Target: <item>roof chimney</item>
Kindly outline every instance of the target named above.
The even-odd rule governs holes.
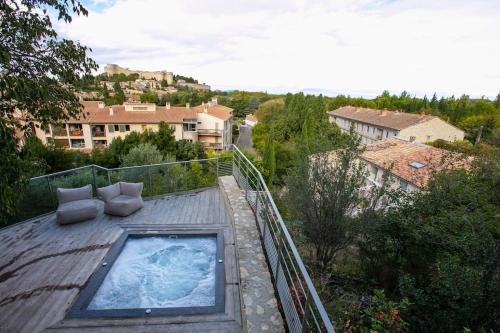
[[[186,108],[189,109],[190,107],[190,103],[186,103]]]
[[[217,105],[218,104],[218,100],[217,97],[213,97],[212,99],[212,103],[213,105]]]
[[[205,104],[203,104],[203,111],[204,113],[208,113],[208,111],[209,105]]]
[[[113,116],[114,115],[114,111],[112,107],[110,107],[109,110],[110,116]]]
[[[166,102],[166,109],[169,110],[171,106],[170,107],[170,102]]]

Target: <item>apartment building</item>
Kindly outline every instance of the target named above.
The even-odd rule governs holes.
[[[162,121],[170,125],[174,130],[174,135],[176,140],[184,139],[193,142],[201,141],[205,146],[218,150],[226,149],[232,142],[232,109],[218,104],[215,97],[211,102],[191,108],[189,104],[184,107],[171,107],[169,103],[163,107],[147,103],[125,103],[121,105],[106,106],[100,101],[85,101],[81,102],[84,108],[82,116],[77,119],[70,119],[66,123],[58,125],[52,125],[45,129],[37,128],[36,133],[43,143],[51,141],[70,149],[88,150],[98,147],[105,147],[111,143],[114,138],[123,137],[134,131],[141,132],[147,129],[156,131]]]
[[[399,137],[407,140],[411,142],[429,142],[438,139],[442,139],[447,141],[464,140],[464,131],[459,129],[436,116],[406,113],[405,112],[373,109],[346,106],[329,112],[329,116],[330,122],[335,122],[344,132],[348,132],[352,126],[355,132],[360,135],[363,144],[369,144],[377,141],[395,137]]]
[[[407,191],[413,191],[425,188],[433,174],[438,171],[468,167],[472,161],[471,158],[467,158],[457,153],[451,152],[416,142],[412,142],[399,138],[390,138],[385,140],[372,143],[367,145],[361,157],[362,162],[366,165],[368,173],[367,180],[368,185],[374,184],[380,186],[385,175],[389,175],[389,180],[392,187],[398,187]]]

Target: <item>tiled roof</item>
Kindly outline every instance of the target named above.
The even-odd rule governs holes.
[[[362,155],[362,159],[387,170],[394,175],[421,188],[425,187],[434,172],[439,171],[470,166],[471,158],[466,158],[459,154],[419,143],[409,142],[405,140],[397,138],[391,138],[386,140],[380,141],[367,145],[365,150]],[[410,165],[413,161],[424,165],[423,167],[417,168]]]
[[[110,123],[117,124],[121,123],[132,124],[136,123],[145,124],[154,124],[163,121],[169,123],[182,123],[184,119],[196,119],[199,112],[203,112],[203,106],[198,106],[190,108],[182,107],[171,107],[169,108],[156,106],[155,111],[125,111],[124,105],[104,106],[99,107],[99,101],[83,101],[84,110],[83,114],[79,118],[68,121],[73,122],[95,124],[106,124]],[[220,119],[226,120],[232,117],[232,109],[221,105],[213,105],[208,107],[208,114],[212,115]],[[110,107],[114,112],[111,116]]]
[[[345,106],[328,112],[331,116],[336,116],[368,124],[399,130],[406,128],[419,123],[425,122],[434,118],[433,116],[408,113],[404,112],[354,107],[352,106]]]
[[[208,114],[225,121],[231,118],[233,109],[230,108],[222,105],[208,105]],[[197,111],[199,113],[204,112],[204,105],[200,105],[192,108]]]

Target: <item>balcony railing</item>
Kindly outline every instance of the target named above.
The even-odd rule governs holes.
[[[69,132],[70,136],[83,136],[83,130],[81,129],[70,129]]]
[[[67,132],[65,127],[55,126],[53,126],[52,129],[53,135],[56,136],[67,136]]]
[[[214,129],[197,129],[198,135],[216,136],[222,136],[223,132],[222,130]]]
[[[335,332],[330,320],[294,243],[261,174],[256,168],[237,147],[233,149],[233,175],[241,188],[245,193],[245,197],[255,214],[263,245],[285,317],[289,332]]]
[[[105,137],[106,135],[105,131],[102,131],[96,130],[92,132],[92,137]]]
[[[261,174],[239,149],[233,145],[233,156],[199,160],[109,169],[95,165],[91,165],[48,175],[32,178],[29,183],[24,200],[22,202],[17,219],[22,220],[52,212],[57,208],[56,188],[61,187],[73,188],[91,184],[95,194],[98,187],[105,186],[119,181],[144,182],[143,196],[147,197],[214,186],[218,184],[218,176],[233,175],[238,183],[255,215],[264,249],[289,332],[325,332],[334,333],[335,331],[295,245]]]

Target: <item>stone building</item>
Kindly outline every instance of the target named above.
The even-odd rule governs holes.
[[[104,69],[105,73],[110,76],[114,74],[122,74],[129,75],[135,73],[139,74],[141,79],[142,78],[149,80],[153,79],[159,81],[165,80],[169,86],[175,81],[173,79],[173,73],[165,71],[149,71],[135,70],[131,70],[127,68],[120,67],[119,65],[113,64],[107,64]]]

